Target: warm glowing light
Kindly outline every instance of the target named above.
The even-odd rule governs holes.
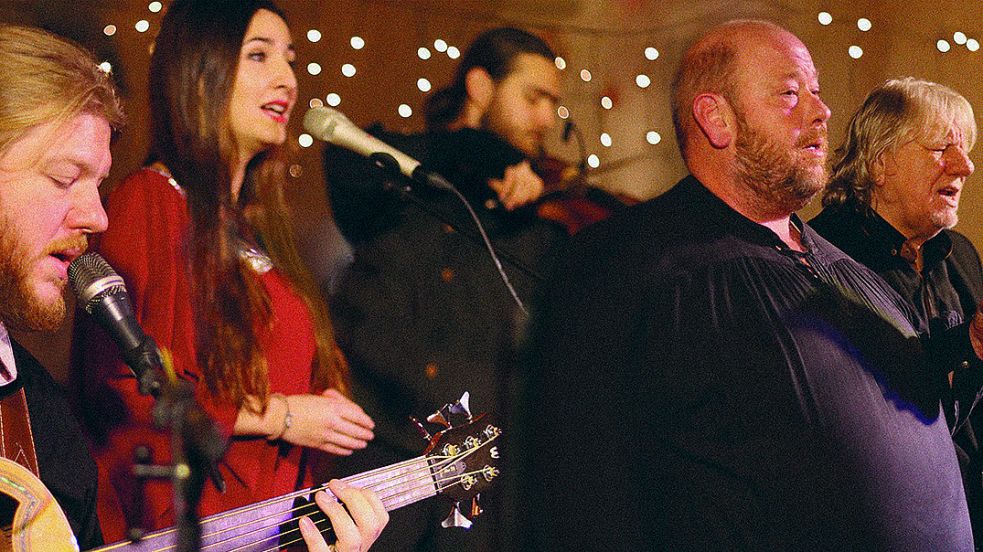
[[[638,74],[635,79],[636,85],[643,89],[649,87],[651,84],[651,80],[649,76],[642,74]]]
[[[365,45],[364,39],[358,36],[353,36],[350,40],[350,44],[353,49],[357,50],[361,50]]]
[[[872,27],[872,24],[870,20],[866,18],[859,18],[857,21],[857,26],[860,31],[865,32],[869,31]]]
[[[598,168],[600,164],[599,157],[595,154],[590,154],[587,159],[588,165],[592,168]]]
[[[312,136],[308,134],[304,133],[298,137],[298,142],[301,147],[307,148],[313,145],[314,140]]]
[[[953,42],[959,45],[965,45],[967,42],[967,35],[960,31],[956,31],[953,35]]]
[[[613,106],[613,102],[611,98],[607,96],[603,96],[600,101],[601,106],[605,109],[610,110]]]
[[[561,105],[557,109],[557,115],[562,119],[567,119],[570,115],[570,113],[567,107]]]
[[[420,78],[417,82],[417,86],[420,91],[425,93],[430,91],[432,87],[431,83],[428,79],[424,78]]]
[[[830,13],[826,12],[819,12],[818,16],[818,20],[820,24],[826,26],[831,24],[833,18]]]
[[[346,77],[352,77],[357,73],[355,66],[349,63],[343,65],[341,70],[343,75]]]
[[[315,29],[311,29],[307,31],[307,38],[310,42],[315,43],[319,42],[322,38],[322,34],[319,30]]]
[[[407,118],[411,116],[413,112],[412,108],[408,105],[404,103],[399,105],[397,110],[399,115],[404,118]]]
[[[943,39],[939,39],[936,44],[938,51],[945,53],[951,51],[951,45],[947,40]]]
[[[557,56],[554,61],[556,67],[560,70],[561,70],[565,69],[567,64],[566,63],[565,59],[559,56]]]
[[[338,106],[341,102],[341,98],[339,94],[335,93],[330,93],[325,98],[326,102],[329,106],[334,107]]]
[[[661,135],[657,132],[653,130],[646,133],[646,141],[652,145],[656,145],[660,143],[662,139]]]
[[[309,102],[309,108],[323,107],[324,103],[320,98],[312,98]]]
[[[659,57],[660,53],[656,48],[652,47],[646,47],[644,53],[646,59],[655,61]]]
[[[141,33],[145,32],[149,29],[150,25],[147,20],[139,20],[134,26],[137,31]]]
[[[448,48],[447,42],[442,39],[437,38],[434,42],[433,46],[436,51],[442,53],[446,52]]]
[[[580,73],[580,78],[585,82],[590,82],[592,78],[591,72],[587,69],[583,69]]]
[[[600,143],[605,147],[611,147],[612,143],[612,137],[607,133],[605,132],[600,134]]]
[[[148,10],[153,13],[159,13],[162,9],[162,3],[158,1],[152,1],[148,6]]]
[[[863,51],[861,47],[856,45],[853,45],[848,48],[848,53],[851,58],[855,59],[859,59],[863,55]]]
[[[321,73],[322,69],[321,65],[315,62],[312,62],[307,65],[307,70],[309,74],[315,76]]]
[[[117,28],[115,25],[109,24],[104,27],[103,32],[106,36],[112,36],[117,32]]]
[[[425,47],[420,47],[418,50],[418,54],[419,58],[423,60],[427,60],[431,58],[432,55],[429,49]]]
[[[104,61],[98,65],[99,69],[103,72],[107,74],[111,73],[112,69],[112,67],[111,63],[107,61]]]
[[[971,38],[966,41],[966,46],[969,51],[975,52],[980,49],[980,43],[975,39]]]
[[[450,59],[458,59],[461,55],[460,51],[457,47],[453,46],[449,46],[447,50],[447,54]]]

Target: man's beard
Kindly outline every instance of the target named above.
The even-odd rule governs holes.
[[[489,107],[480,119],[480,129],[494,134],[530,159],[541,155],[543,146],[542,140],[537,139],[532,143],[526,143],[526,136],[521,128],[517,128],[509,124],[508,118],[504,114],[504,109],[501,105],[501,99],[495,94]]]
[[[57,329],[65,319],[66,307],[64,299],[60,296],[49,302],[42,301],[31,286],[29,275],[34,260],[21,244],[17,229],[9,221],[6,216],[0,213],[0,320],[9,327],[22,330],[49,331]],[[71,239],[68,243],[74,243],[81,238],[84,249],[85,237]],[[52,247],[67,243],[60,241]]]
[[[933,212],[930,218],[932,223],[936,228],[943,229],[952,229],[958,224],[958,214],[947,212]]]
[[[738,116],[738,138],[736,144],[736,168],[738,180],[750,189],[759,201],[760,212],[788,214],[800,210],[824,187],[827,179],[827,168],[824,161],[820,171],[816,172],[796,159],[796,151],[821,137],[825,140],[826,130],[817,130],[802,136],[796,146],[796,150],[789,151],[772,141],[764,134],[747,125],[743,117]]]

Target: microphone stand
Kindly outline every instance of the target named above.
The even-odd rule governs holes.
[[[568,119],[564,127],[562,138],[564,142],[568,142],[572,132],[577,142],[579,157],[579,161],[577,167],[579,175],[583,176],[587,169],[588,165],[585,139],[579,126],[572,119]]]
[[[152,337],[146,335],[139,346],[123,354],[124,359],[136,375],[140,393],[155,398],[152,415],[155,427],[171,430],[172,466],[154,466],[138,459],[133,469],[138,485],[137,500],[142,498],[146,479],[169,478],[173,484],[175,516],[177,528],[177,550],[181,552],[196,552],[200,550],[201,536],[197,509],[207,474],[222,493],[226,487],[216,465],[225,452],[225,443],[215,424],[194,398],[193,387],[190,383],[162,377],[160,352]],[[129,528],[130,540],[140,540],[144,531],[140,528]],[[138,452],[138,457],[146,457]]]

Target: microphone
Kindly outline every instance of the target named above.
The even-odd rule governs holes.
[[[342,113],[328,107],[315,107],[308,110],[304,118],[303,128],[314,137],[337,146],[343,147],[399,172],[414,181],[440,189],[449,190],[454,188],[447,180],[437,173],[427,170],[416,160],[364,131],[353,123]]]
[[[161,383],[156,380],[154,369],[162,365],[160,353],[154,340],[145,334],[135,318],[134,311],[123,280],[107,262],[98,253],[87,253],[73,260],[69,266],[68,273],[70,285],[80,304],[87,313],[94,317],[100,326],[107,331],[120,350],[123,359],[137,375],[142,393],[157,396]]]
[[[572,133],[575,127],[575,124],[572,119],[567,119],[564,124],[562,135],[562,140],[564,143],[569,142]]]
[[[225,492],[225,482],[217,467],[226,447],[225,440],[213,421],[195,400],[192,387],[186,384],[168,384],[161,377],[162,359],[157,345],[152,337],[146,335],[136,320],[124,281],[99,254],[92,252],[78,257],[70,263],[68,272],[70,285],[80,304],[110,335],[120,350],[123,359],[136,375],[140,392],[156,399],[153,414],[154,423],[160,428],[170,427],[174,431],[179,431],[183,442],[180,454],[207,473],[220,492]],[[197,498],[181,496],[185,501],[197,503]],[[175,482],[183,478],[174,475]],[[179,452],[175,448],[174,453],[177,459]]]

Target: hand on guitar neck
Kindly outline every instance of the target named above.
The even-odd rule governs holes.
[[[327,515],[338,541],[329,546],[313,520],[306,516],[300,518],[299,525],[303,539],[311,552],[343,552],[368,550],[381,533],[389,519],[389,514],[379,497],[370,490],[357,488],[339,480],[333,480],[327,484],[331,491],[340,501],[336,500],[323,491],[315,493],[315,501],[320,509]]]

